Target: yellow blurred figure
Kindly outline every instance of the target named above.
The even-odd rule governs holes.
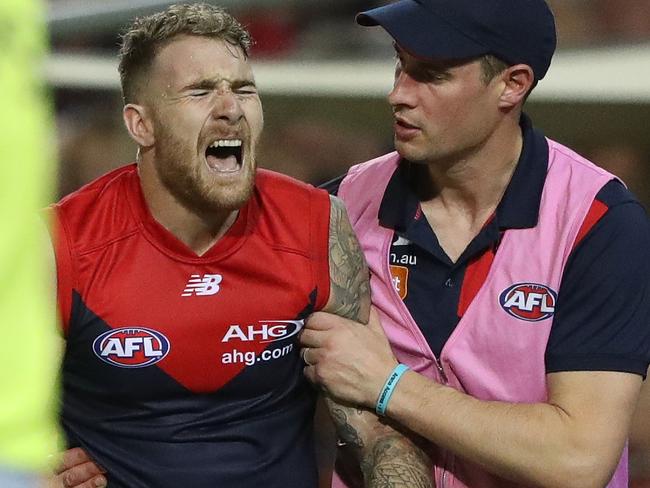
[[[55,168],[54,145],[50,108],[44,96],[40,73],[45,49],[44,12],[42,2],[35,0],[1,0],[0,6],[0,340],[0,487],[5,488],[36,486],[37,475],[48,468],[48,455],[56,451],[56,378],[58,363],[55,317],[53,260],[44,223],[39,221],[38,211],[49,202]]]

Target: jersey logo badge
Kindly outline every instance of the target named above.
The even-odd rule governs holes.
[[[403,301],[406,297],[408,292],[408,284],[409,268],[404,266],[390,265],[390,269],[393,285],[398,294]]]
[[[206,274],[204,275],[192,274],[181,296],[188,297],[193,295],[200,296],[208,296],[217,294],[220,289],[220,285],[222,281],[222,275],[216,274]]]
[[[244,326],[237,324],[231,325],[221,341],[225,343],[235,339],[244,342],[252,342],[267,343],[285,340],[298,334],[304,326],[304,320],[271,320],[269,321],[259,321],[258,324],[251,324]]]
[[[500,294],[499,300],[502,307],[506,312],[516,318],[527,321],[536,322],[544,320],[550,317],[554,314],[557,297],[557,293],[546,285],[531,283],[519,283],[509,287]]]
[[[93,351],[98,358],[111,365],[124,368],[140,368],[152,365],[160,361],[170,352],[170,341],[161,333],[151,329],[140,327],[126,327],[108,331],[97,337],[93,343]]]

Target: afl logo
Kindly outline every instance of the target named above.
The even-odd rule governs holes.
[[[519,283],[511,286],[502,292],[499,298],[500,303],[503,309],[509,314],[519,319],[534,322],[541,321],[552,316],[555,310],[555,306],[558,294],[547,286],[533,283]]]
[[[103,361],[114,366],[125,368],[140,368],[152,365],[162,360],[169,353],[170,347],[169,340],[161,333],[151,329],[140,327],[127,327],[108,331],[97,337],[93,343],[93,350],[96,356]]]

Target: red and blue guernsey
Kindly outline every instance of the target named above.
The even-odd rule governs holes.
[[[258,488],[317,487],[317,478],[312,425],[315,394],[303,376],[297,337],[307,314],[324,306],[329,294],[328,244],[329,200],[325,192],[268,171],[258,170],[254,193],[227,234],[202,257],[195,254],[153,219],[144,201],[135,164],[106,175],[54,205],[59,300],[67,343],[63,369],[62,422],[69,446],[82,446],[107,470],[111,488],[158,488],[188,486],[193,488],[252,487]]]

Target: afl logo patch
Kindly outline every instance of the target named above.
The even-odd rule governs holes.
[[[507,313],[519,319],[527,321],[536,322],[541,321],[550,317],[554,314],[557,297],[557,293],[547,286],[533,283],[521,283],[510,286],[500,294],[499,300],[502,307]]]
[[[161,333],[151,329],[140,327],[127,327],[108,331],[97,337],[93,343],[93,350],[96,356],[103,361],[114,366],[125,368],[140,368],[149,366],[162,360],[168,353],[170,349],[169,340]]]

